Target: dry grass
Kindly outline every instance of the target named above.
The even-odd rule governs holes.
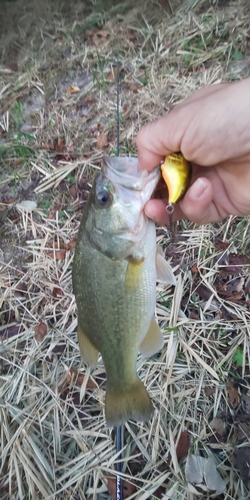
[[[113,472],[116,458],[113,433],[104,426],[105,375],[101,362],[91,375],[81,362],[76,335],[77,316],[71,281],[73,251],[69,243],[76,238],[80,217],[78,209],[83,205],[94,168],[99,167],[103,151],[98,148],[101,133],[106,141],[105,151],[111,154],[115,147],[115,65],[117,52],[122,65],[121,108],[121,154],[136,154],[134,142],[137,131],[141,125],[164,113],[193,90],[218,81],[240,78],[250,74],[248,59],[250,17],[247,3],[242,1],[220,2],[215,9],[208,1],[144,2],[128,9],[119,3],[105,11],[78,3],[37,2],[33,11],[26,0],[4,4],[2,23],[0,81],[2,175],[0,179],[0,200],[9,207],[8,215],[0,225],[0,338],[0,444],[1,448],[0,489],[2,499],[33,498],[108,499],[107,478]],[[162,353],[149,360],[138,359],[139,375],[148,387],[157,409],[150,424],[129,423],[125,425],[124,477],[137,485],[130,497],[142,500],[157,498],[153,492],[162,485],[163,499],[194,499],[194,495],[188,491],[185,476],[185,459],[179,463],[175,445],[185,427],[189,430],[192,453],[213,457],[226,484],[225,500],[248,498],[247,488],[235,468],[233,454],[236,445],[249,444],[249,434],[240,440],[235,419],[238,409],[231,406],[226,387],[228,379],[244,379],[241,387],[249,388],[249,298],[246,290],[250,262],[243,259],[249,252],[249,218],[234,218],[214,226],[196,227],[186,222],[179,225],[176,241],[170,242],[166,229],[160,229],[158,237],[176,268],[178,283],[175,291],[158,285],[157,316],[166,338]],[[241,298],[237,300],[218,291],[222,278],[224,286],[231,283],[237,276]],[[227,426],[227,439],[220,439],[210,425],[215,416],[223,418]],[[38,208],[29,212],[14,205],[23,199],[35,199]],[[41,323],[48,325],[45,336],[34,328]],[[240,350],[243,361],[237,366],[234,356]],[[228,262],[231,254],[239,255],[238,261]],[[229,248],[218,245],[219,241],[231,243]]]

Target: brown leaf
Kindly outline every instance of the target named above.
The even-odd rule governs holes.
[[[231,244],[231,242],[229,241],[222,241],[218,239],[218,240],[215,241],[215,247],[221,250],[227,250]]]
[[[244,411],[246,414],[250,414],[250,390],[249,388],[245,394],[244,393],[242,399],[244,407]]]
[[[70,85],[69,85],[67,89],[67,93],[70,95],[79,93],[80,92],[80,88],[78,86]]]
[[[63,138],[57,137],[54,141],[53,147],[54,145],[54,150],[58,152],[62,152],[64,150],[65,144],[65,138]]]
[[[35,326],[34,330],[35,334],[35,339],[39,342],[41,342],[43,340],[47,333],[47,325],[45,323],[41,322],[39,324]]]
[[[52,294],[54,297],[63,296],[64,294],[63,290],[62,289],[58,287],[54,287],[52,293]]]
[[[250,447],[246,446],[244,447],[236,448],[235,451],[235,456],[236,468],[238,469],[244,483],[246,483],[248,487],[249,486],[250,476]]]
[[[91,95],[90,93],[86,95],[84,99],[85,104],[86,103],[90,103],[94,102],[94,98],[92,94]]]
[[[163,495],[164,496],[166,489],[166,487],[165,489],[162,485],[158,487],[155,491],[153,495],[158,499],[162,499]]]
[[[176,452],[177,460],[179,461],[187,455],[190,447],[190,441],[189,434],[187,430],[184,430],[181,434],[179,438],[178,442],[176,446]],[[167,461],[168,466],[169,465],[172,457],[171,458],[171,454],[169,453]]]
[[[104,132],[100,134],[97,138],[97,148],[100,149],[104,149],[107,145],[108,147],[108,134]]]
[[[66,377],[66,381],[68,385],[69,384],[73,381],[79,386],[81,386],[84,380],[85,376],[84,374],[79,374],[78,371],[74,368],[70,368],[69,372]],[[95,389],[98,387],[97,385],[93,379],[89,378],[87,382],[86,388]]]
[[[238,388],[234,386],[234,384],[230,381],[228,381],[226,385],[227,389],[227,398],[229,406],[234,409],[238,407],[241,401],[241,399],[240,395],[238,391]]]
[[[105,41],[109,38],[110,34],[109,32],[103,29],[99,31],[94,33],[93,40],[94,44],[98,46],[99,46],[106,42]]]
[[[210,289],[208,289],[204,284],[200,284],[197,286],[193,286],[193,287],[192,291],[200,296],[203,300],[208,301],[213,293]]]
[[[70,194],[74,201],[75,200],[77,199],[77,189],[75,184],[74,184],[70,186],[69,189]]]
[[[143,84],[138,83],[134,82],[136,83],[133,83],[129,86],[131,91],[134,93],[136,93],[143,88]]]
[[[76,244],[76,240],[73,240],[69,241],[69,242],[65,244],[65,249],[67,250],[71,250],[75,248]]]
[[[250,421],[246,422],[240,422],[238,425],[238,442],[242,440],[246,440],[247,438],[249,441],[250,435]]]
[[[189,435],[188,430],[184,430],[180,435],[176,448],[176,453],[178,461],[179,461],[187,455],[190,447],[190,439]]]
[[[114,81],[116,78],[116,72],[117,74],[116,69],[115,67],[114,71],[109,71],[111,72],[107,75],[107,79],[110,81]]]
[[[220,436],[225,436],[227,432],[226,429],[226,422],[224,422],[221,418],[215,417],[214,417],[212,421],[210,423],[211,428],[215,431],[215,433],[219,435]]]
[[[8,208],[4,205],[0,203],[0,220],[2,223],[7,216],[8,212]]]
[[[245,287],[245,293],[249,295],[250,295],[250,276],[248,276],[247,280],[246,278]]]
[[[230,281],[229,283],[220,282],[217,284],[216,282],[216,289],[218,293],[219,294],[226,297],[227,299],[239,297],[239,299],[242,298],[243,292],[244,278],[240,277]]]
[[[58,260],[64,260],[66,255],[66,250],[64,249],[59,249],[61,250],[47,251],[47,255],[53,259]]]
[[[66,377],[66,381],[68,385],[69,384],[74,380],[77,385],[81,386],[84,379],[84,375],[83,374],[79,375],[77,370],[73,368],[70,368],[69,372]]]
[[[205,388],[204,386],[204,391],[205,395],[209,397],[210,396],[212,396],[215,392],[215,388],[213,387],[206,386]]]
[[[5,340],[5,339],[14,337],[14,336],[18,335],[24,331],[24,329],[21,324],[17,324],[10,326],[6,325],[6,327],[5,329],[0,331],[0,336],[1,340]]]
[[[197,273],[199,270],[197,264],[198,263],[194,263],[191,268],[191,272],[193,273]]]

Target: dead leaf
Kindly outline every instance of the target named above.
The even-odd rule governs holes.
[[[69,241],[69,242],[65,244],[65,249],[67,250],[71,250],[75,248],[76,246],[76,240],[73,240]]]
[[[130,90],[134,93],[135,93],[139,92],[137,91],[143,88],[143,85],[139,83],[135,82],[130,85],[129,86]]]
[[[100,134],[97,138],[97,148],[100,149],[104,149],[107,145],[108,147],[108,134],[104,132]]]
[[[199,271],[197,264],[198,263],[194,263],[191,267],[191,272],[194,273],[198,273]]]
[[[74,184],[70,186],[69,189],[70,194],[74,201],[75,200],[77,199],[77,189],[75,184]]]
[[[59,249],[61,250],[47,251],[47,255],[53,259],[58,260],[64,260],[66,255],[66,250],[64,249]]]
[[[158,499],[162,499],[163,495],[164,496],[166,490],[166,486],[165,489],[162,485],[160,486],[154,491],[153,496],[157,498]]]
[[[66,383],[69,384],[73,381],[75,381],[76,384],[80,386],[82,385],[84,379],[84,375],[83,374],[79,375],[77,370],[73,368],[70,368],[69,372],[66,377]]]
[[[76,385],[81,386],[85,378],[85,375],[83,374],[79,374],[79,372],[74,368],[70,368],[69,372],[66,377],[66,382],[68,385],[72,383],[73,380],[76,384]],[[94,380],[89,377],[86,387],[91,389],[95,389],[98,387]]]
[[[224,283],[223,280],[219,279],[217,281],[215,284],[215,287],[219,295],[221,295],[227,298],[227,300],[231,300],[235,299],[240,300],[242,297],[244,292],[243,291],[244,279],[243,277],[239,277],[232,280],[231,279],[228,283]]]
[[[14,337],[14,336],[18,335],[24,331],[24,329],[21,324],[16,324],[14,325],[9,325],[11,326],[6,325],[6,328],[0,331],[0,336],[1,340],[3,340]]]
[[[114,71],[110,71],[110,72],[107,76],[107,80],[112,81],[113,81],[117,78],[116,77],[117,72],[115,67]]]
[[[207,397],[209,397],[213,395],[214,395],[215,391],[215,388],[214,387],[210,387],[206,386],[205,388],[204,386],[204,392]]]
[[[246,278],[245,287],[245,293],[248,295],[250,295],[250,276],[248,276],[247,280]]]
[[[109,37],[110,35],[110,33],[104,29],[94,33],[93,40],[94,44],[98,46],[102,45]]]
[[[187,459],[185,469],[185,475],[188,482],[188,490],[195,494],[199,494],[202,492],[206,492],[212,495],[219,495],[225,491],[226,485],[216,468],[216,464],[211,457],[207,458],[196,455],[192,455],[190,454]]]
[[[94,102],[94,98],[92,94],[91,95],[90,93],[86,95],[84,99],[85,104],[86,103],[90,103]]]
[[[244,440],[248,439],[249,441],[250,435],[250,420],[247,422],[240,422],[238,425],[238,443],[243,440]]]
[[[180,435],[176,448],[176,453],[178,461],[179,461],[187,455],[190,448],[190,439],[189,435],[188,430],[184,430]]]
[[[6,217],[8,213],[8,208],[4,205],[0,203],[0,221],[2,222]]]
[[[249,388],[245,394],[243,394],[242,399],[243,404],[244,408],[244,412],[247,414],[250,414],[250,390]]]
[[[59,287],[54,287],[52,293],[52,294],[54,297],[63,296],[64,294],[63,290]]]
[[[47,325],[45,323],[41,322],[39,324],[35,326],[34,330],[35,334],[35,339],[39,342],[41,342],[43,340],[47,333]]]
[[[37,203],[35,201],[31,200],[24,200],[21,202],[16,204],[16,208],[22,210],[29,212],[31,212],[37,208]]]
[[[215,248],[217,248],[221,250],[227,250],[231,244],[231,242],[229,241],[222,241],[218,239],[216,240],[215,241]]]
[[[238,388],[234,386],[234,384],[230,381],[228,381],[226,385],[227,391],[227,398],[229,406],[233,409],[237,408],[239,405],[241,401],[241,399],[240,395],[238,391]]]
[[[58,137],[54,139],[53,144],[54,150],[57,152],[62,152],[64,150],[65,146],[65,138],[62,138]]]
[[[237,469],[238,469],[242,479],[245,484],[246,482],[247,486],[249,486],[250,476],[250,447],[247,446],[243,447],[236,448],[234,453],[235,455],[235,464]]]
[[[189,434],[187,430],[184,430],[181,434],[179,438],[178,442],[176,445],[176,452],[177,460],[179,461],[187,455],[190,447],[190,441]],[[167,461],[168,466],[169,465],[172,458],[171,454],[169,453]]]
[[[78,86],[70,85],[69,85],[67,89],[67,93],[70,95],[79,93],[80,92],[80,88]]]
[[[211,428],[215,431],[215,433],[219,435],[220,436],[225,436],[227,433],[226,428],[226,424],[222,419],[218,417],[214,417],[212,421],[210,423]]]

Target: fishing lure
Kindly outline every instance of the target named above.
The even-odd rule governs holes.
[[[162,162],[161,167],[162,176],[168,189],[168,205],[166,206],[166,210],[169,215],[170,219],[170,228],[172,223],[172,215],[174,211],[174,204],[183,198],[190,184],[192,169],[191,163],[185,159],[181,152],[177,152],[166,156],[165,160]]]

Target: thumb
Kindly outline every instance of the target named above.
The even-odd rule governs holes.
[[[207,178],[199,177],[189,189],[183,199],[180,203],[180,207],[182,215],[181,219],[186,218],[193,222],[197,224],[205,224],[216,221],[220,219],[218,212],[213,202],[213,187],[211,181]]]

